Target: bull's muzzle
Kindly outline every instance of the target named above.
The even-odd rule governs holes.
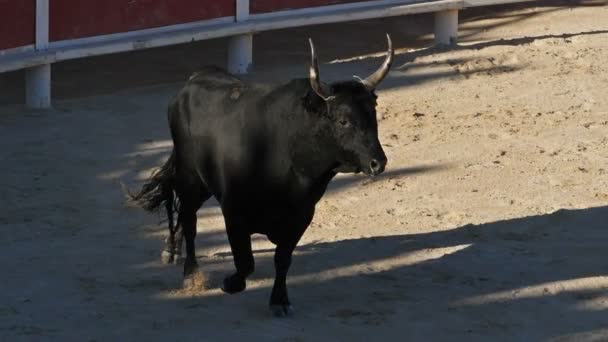
[[[382,157],[377,159],[375,158],[370,161],[368,166],[369,174],[372,176],[376,176],[382,173],[385,169],[387,163],[387,159],[386,157]]]

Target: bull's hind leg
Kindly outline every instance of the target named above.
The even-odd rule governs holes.
[[[190,277],[198,271],[198,265],[196,260],[195,249],[196,225],[197,217],[196,215],[197,209],[190,205],[181,207],[179,214],[180,223],[181,223],[186,243],[186,257],[184,263],[184,280]]]
[[[181,225],[177,224],[174,229],[170,229],[169,235],[165,238],[165,245],[161,253],[161,259],[162,263],[167,264],[181,264],[184,260],[182,256],[183,235],[183,231]]]
[[[184,263],[184,285],[190,287],[197,284],[202,277],[198,268],[195,252],[195,244],[197,216],[197,211],[210,196],[201,186],[195,192],[192,187],[185,191],[179,192],[180,206],[178,213],[178,223],[181,227],[186,244],[186,257]]]
[[[176,228],[174,236],[174,248],[173,250],[174,258],[173,262],[176,264],[181,264],[184,260],[182,255],[183,237],[183,230],[180,224]]]
[[[183,261],[182,257],[182,253],[183,231],[179,223],[174,225],[173,207],[174,205],[172,196],[166,203],[166,210],[168,219],[169,233],[165,240],[165,244],[164,248],[161,253],[161,261],[165,264],[173,263],[178,264]]]

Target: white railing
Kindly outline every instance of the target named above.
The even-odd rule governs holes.
[[[440,0],[416,2],[412,0],[378,0],[258,14],[249,14],[249,0],[236,0],[236,16],[226,17],[184,24],[76,39],[49,42],[49,0],[36,0],[36,29],[34,45],[0,51],[0,72],[22,69],[26,69],[26,106],[34,108],[48,108],[51,104],[51,64],[58,61],[136,50],[222,37],[230,37],[227,66],[229,71],[236,74],[247,73],[253,61],[252,50],[252,34],[258,32],[302,26],[423,13],[435,12],[435,43],[449,45],[456,42],[458,27],[458,11],[463,8],[529,1],[531,0]]]

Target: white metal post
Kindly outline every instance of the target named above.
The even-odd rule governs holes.
[[[51,107],[51,64],[46,64],[26,69],[26,106],[30,108],[44,109]],[[35,44],[36,50],[42,50],[47,49],[49,39],[49,0],[36,0],[36,11]]]
[[[51,79],[51,64],[46,64],[44,65],[37,66],[26,69],[26,105],[28,108],[41,109],[50,108],[51,104],[51,93],[50,89]]]
[[[242,35],[234,36],[229,39],[228,56],[228,71],[235,74],[244,74],[248,73],[252,63],[253,38],[251,34]]]
[[[246,74],[249,70],[253,61],[253,38],[252,34],[244,34],[231,37],[229,40],[228,53],[228,71],[235,74]],[[239,22],[246,21],[249,16],[249,0],[236,0],[236,21]]]
[[[457,40],[458,32],[458,10],[454,9],[449,9],[451,10],[446,10],[435,13],[435,43],[439,45],[452,45],[456,44]]]

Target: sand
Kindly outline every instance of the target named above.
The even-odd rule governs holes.
[[[21,73],[0,75],[0,190],[0,241],[2,247],[0,293],[0,340],[5,341],[157,341],[373,341],[608,341],[608,91],[608,6],[593,3],[555,2],[546,4],[500,7],[462,12],[461,46],[450,50],[428,48],[431,16],[417,16],[271,32],[256,36],[256,68],[246,79],[280,82],[306,75],[308,56],[306,37],[312,36],[321,55],[321,76],[328,81],[368,74],[382,62],[383,32],[390,32],[398,48],[395,66],[379,90],[379,128],[389,163],[386,174],[373,180],[360,176],[339,175],[319,205],[315,219],[298,246],[288,281],[295,317],[274,320],[266,308],[273,280],[272,245],[262,236],[254,236],[256,271],[242,294],[227,295],[218,290],[222,279],[233,267],[220,211],[213,201],[199,212],[197,252],[205,279],[184,290],[180,266],[160,264],[160,252],[166,227],[158,217],[125,205],[120,181],[135,189],[167,156],[171,146],[165,115],[166,105],[191,70],[208,63],[223,63],[226,39],[62,63],[54,66],[54,110],[32,112],[21,107]]]

